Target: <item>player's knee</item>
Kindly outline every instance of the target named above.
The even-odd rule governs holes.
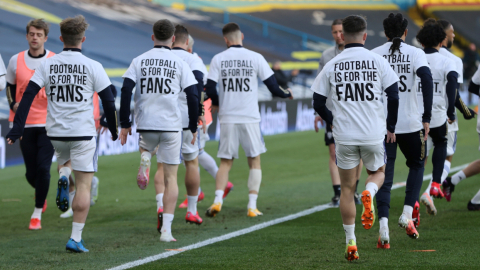
[[[198,156],[199,155],[199,151],[196,151],[192,153],[182,153],[183,157],[183,160],[184,158],[186,164],[189,163],[190,163],[195,160]]]
[[[27,170],[27,171],[25,175],[26,178],[29,183],[35,183],[36,175],[36,171],[31,170]]]
[[[260,188],[262,177],[262,173],[260,169],[251,169],[249,173],[248,183],[248,187],[249,191],[255,191],[258,193]]]
[[[37,172],[38,178],[43,180],[50,179],[50,168],[46,167],[39,167],[37,170]]]

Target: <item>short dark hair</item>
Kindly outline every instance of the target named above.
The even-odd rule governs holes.
[[[351,35],[355,35],[365,31],[367,27],[367,23],[365,18],[363,16],[357,15],[351,15],[343,19],[342,23],[343,29],[344,34]]]
[[[175,33],[174,31],[175,38],[175,42],[173,43],[186,43],[189,38],[189,34],[187,28],[182,25],[179,24],[175,26]]]
[[[333,20],[331,27],[333,28],[333,26],[338,25],[342,25],[342,19],[337,19]]]
[[[34,19],[30,20],[26,27],[26,32],[28,35],[30,28],[31,27],[35,27],[35,28],[44,30],[45,36],[48,36],[49,30],[49,24],[44,21],[44,19]]]
[[[222,32],[224,37],[225,36],[231,33],[238,31],[240,31],[240,28],[238,24],[231,22],[232,23],[228,23],[223,27]]]
[[[68,46],[76,46],[80,44],[85,34],[85,32],[89,25],[86,21],[83,15],[78,15],[72,18],[67,18],[63,20],[60,24],[60,29],[64,44]]]
[[[171,38],[174,34],[175,30],[174,24],[170,21],[166,19],[161,19],[163,20],[158,20],[153,26],[153,33],[155,37],[158,41],[166,41]]]
[[[445,30],[448,30],[446,29],[450,27],[448,26],[451,26],[451,23],[449,21],[442,19],[441,19],[437,20],[437,21],[441,27]]]
[[[446,38],[446,34],[442,26],[439,22],[434,19],[427,19],[429,20],[425,21],[424,25],[417,34],[416,37],[417,41],[421,43],[425,48],[432,48],[437,46]]]

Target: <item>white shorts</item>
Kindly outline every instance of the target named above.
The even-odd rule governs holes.
[[[203,134],[203,131],[199,130],[197,132],[197,138],[195,142],[192,146],[191,142],[193,139],[193,135],[191,131],[189,130],[184,130],[182,133],[182,156],[184,160],[189,161],[193,160],[197,157],[199,153],[200,135],[198,132],[202,132]]]
[[[161,163],[177,165],[181,163],[180,156],[182,141],[182,132],[140,132],[139,145],[142,148],[148,151],[152,152],[158,147],[156,154],[157,156],[157,162]]]
[[[241,145],[247,157],[255,157],[266,152],[265,144],[261,132],[259,123],[245,123],[241,124],[225,123],[220,125],[220,135],[219,148],[217,157],[227,159],[238,158],[239,145]]]
[[[63,165],[71,159],[71,166],[73,170],[83,172],[97,172],[98,149],[95,136],[90,140],[86,141],[64,141],[50,140],[55,149],[55,154],[59,165]]]
[[[453,156],[456,150],[457,138],[457,131],[452,131],[447,133],[447,157],[449,156]],[[433,142],[430,136],[428,136],[427,143],[427,157],[429,156],[430,150],[434,149]]]
[[[207,129],[205,133],[203,133],[203,131],[200,125],[198,131],[200,135],[200,149],[204,149],[206,144],[206,142],[210,140],[210,138],[208,134],[208,130],[211,124],[209,124],[208,126],[207,124]]]
[[[347,145],[335,144],[336,156],[336,162],[338,167],[342,169],[347,170],[352,169],[358,166],[362,159],[365,167],[370,171],[374,172],[386,164],[386,154],[384,142],[381,143],[376,145],[365,145],[361,146]]]

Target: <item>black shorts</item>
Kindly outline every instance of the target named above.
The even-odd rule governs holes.
[[[332,133],[331,125],[327,124],[326,123],[325,134],[325,145],[328,146],[335,143],[333,136],[333,131]]]

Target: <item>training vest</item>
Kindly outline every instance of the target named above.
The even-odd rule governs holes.
[[[211,124],[213,120],[212,117],[211,110],[210,112],[211,106],[211,99],[209,99],[203,103],[204,105],[205,114],[204,115],[206,123],[207,126]]]
[[[93,99],[93,105],[94,107],[93,114],[95,121],[95,126],[97,130],[100,126],[100,112],[99,101],[99,97],[97,92],[94,92]]]
[[[41,124],[46,124],[47,108],[48,100],[45,92],[45,88],[42,88],[35,97],[30,108],[27,119],[26,120],[26,124],[32,124],[30,125]],[[16,102],[20,102],[33,74],[36,72],[28,68],[25,62],[25,51],[23,51],[18,54],[17,62],[16,77]],[[13,122],[15,114],[12,110],[10,110],[9,121]],[[47,56],[48,59],[56,54],[50,51]]]

